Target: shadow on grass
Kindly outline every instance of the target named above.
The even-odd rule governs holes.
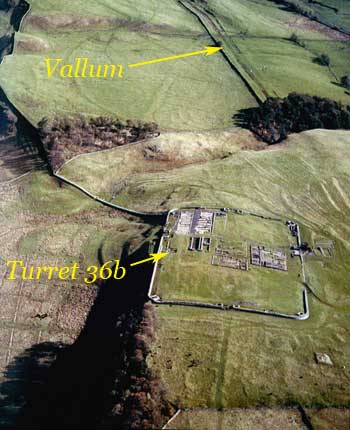
[[[339,87],[345,91],[343,92],[347,95],[350,95],[350,92],[349,91],[350,89],[347,89],[345,86],[340,83],[335,81],[331,81],[331,85],[332,84],[338,87]]]
[[[12,392],[7,399],[9,410],[20,408],[19,419],[15,428],[28,430],[33,428],[37,430],[55,428],[89,428],[102,429],[113,428],[122,429],[126,418],[125,411],[109,413],[117,403],[123,403],[123,396],[133,377],[132,372],[128,371],[128,355],[134,346],[133,342],[143,316],[143,311],[153,267],[149,262],[132,268],[128,267],[130,263],[148,256],[148,245],[146,244],[128,257],[128,244],[123,251],[122,265],[127,268],[126,278],[119,281],[108,281],[100,287],[99,293],[88,315],[85,326],[72,346],[45,343],[34,346],[15,358],[6,371],[6,376],[14,380],[10,383],[5,381],[0,387],[0,393]]]
[[[286,12],[295,13],[293,14],[297,13],[295,9],[292,5],[287,3],[286,1],[282,0],[272,0],[272,2],[276,4],[280,10],[282,10]]]
[[[46,342],[34,345],[15,358],[8,366],[4,374],[5,381],[0,384],[0,429],[15,428],[14,424],[19,411],[26,403],[31,398],[39,398],[45,384],[47,383],[50,367],[58,355],[67,346],[61,343]]]
[[[237,112],[232,118],[234,127],[235,126],[241,127],[243,128],[251,130],[250,129],[250,124],[252,119],[259,108],[245,108],[247,109],[242,109]]]

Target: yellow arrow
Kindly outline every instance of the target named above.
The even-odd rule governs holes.
[[[221,47],[216,47],[206,46],[204,50],[173,56],[164,58],[156,59],[148,61],[128,65],[129,68],[133,68],[151,64],[183,58],[193,56],[204,54],[207,56],[211,55],[217,52],[218,51],[224,49]]]
[[[161,259],[168,255],[168,253],[153,253],[155,254],[151,254],[150,253],[151,257],[140,261],[138,261],[134,263],[130,264],[130,266],[134,266],[148,262],[152,262],[155,263],[159,261]]]

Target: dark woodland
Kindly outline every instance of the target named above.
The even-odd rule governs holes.
[[[76,155],[86,153],[103,150],[154,137],[159,135],[158,124],[131,120],[123,121],[117,118],[107,117],[87,118],[80,116],[73,118],[66,117],[50,119],[44,118],[38,124],[39,133],[44,147],[47,153],[51,167],[55,171],[66,161]]]
[[[248,128],[261,139],[269,144],[274,144],[282,141],[291,133],[298,133],[304,131],[318,128],[335,130],[336,129],[350,129],[350,106],[345,106],[338,102],[325,98],[295,93],[291,93],[285,98],[268,98],[259,108],[248,109],[241,113],[235,117],[236,122],[240,125]]]

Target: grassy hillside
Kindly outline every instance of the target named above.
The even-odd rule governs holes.
[[[349,260],[350,239],[348,218],[350,209],[349,184],[349,161],[347,156],[350,139],[350,132],[338,131],[314,130],[290,136],[285,143],[263,151],[240,150],[234,140],[227,140],[224,153],[222,146],[217,145],[217,153],[201,158],[197,158],[196,146],[192,146],[194,157],[189,153],[174,164],[161,160],[178,147],[177,140],[155,139],[145,144],[128,146],[104,153],[87,155],[74,159],[62,169],[61,174],[112,201],[136,209],[154,211],[186,206],[236,207],[260,213],[296,219],[300,222],[303,236],[312,245],[319,239],[328,238],[337,241],[336,259],[322,262],[315,260],[308,261],[307,267],[323,299],[333,304],[337,302],[345,280],[348,276],[345,262]],[[158,144],[160,150],[154,159],[145,158],[145,147]],[[325,270],[319,270],[321,265]]]
[[[349,132],[315,130],[288,137],[286,143],[263,151],[241,150],[231,141],[231,156],[227,147],[225,156],[219,144],[217,154],[200,163],[181,165],[192,161],[189,152],[175,168],[166,163],[161,167],[160,159],[150,160],[144,157],[145,146],[158,143],[161,149],[157,158],[171,151],[171,140],[166,143],[156,139],[146,144],[125,147],[102,154],[93,154],[75,159],[63,168],[62,174],[115,201],[137,208],[154,210],[185,206],[238,207],[260,213],[297,219],[301,226],[303,238],[312,244],[321,239],[335,240],[336,252],[333,258],[306,259],[307,278],[312,292],[310,296],[311,318],[304,322],[292,322],[279,319],[211,311],[162,306],[158,307],[159,322],[158,339],[150,363],[165,381],[172,400],[186,406],[235,407],[233,406],[292,404],[299,402],[306,404],[347,404],[348,398],[344,387],[349,374],[346,342],[349,336],[346,316],[350,304],[346,292],[349,276],[347,268],[350,263],[350,229],[349,161],[347,155],[350,142]],[[334,366],[316,365],[314,352],[327,352],[332,358]],[[128,150],[136,164],[124,163],[124,170],[118,171],[123,160],[131,160]]]
[[[312,0],[291,0],[291,2],[299,6],[304,10],[308,12],[312,15],[318,20],[332,27],[335,27],[344,31],[350,32],[350,19],[349,12],[347,0],[318,0],[320,1]]]
[[[244,430],[252,428],[259,428],[259,430],[279,430],[282,428],[286,430],[292,430],[299,429],[303,430],[307,428],[304,422],[301,411],[295,408],[291,409],[252,409],[238,409],[218,411],[214,410],[205,410],[201,409],[182,411],[167,427],[168,429],[175,430],[189,429],[194,430],[230,430],[233,428],[236,430]],[[318,430],[328,430],[331,428],[338,430],[347,430],[349,421],[349,411],[335,408],[315,409],[305,408],[304,412],[307,416],[313,427]]]
[[[127,64],[200,50],[212,41],[193,17],[172,1],[152,1],[152,8],[147,1],[134,3],[118,1],[118,7],[112,2],[97,3],[93,1],[60,3],[48,1],[33,1],[31,11],[25,19],[21,34],[16,39],[16,55],[6,58],[0,72],[0,83],[13,103],[34,123],[46,115],[83,113],[92,115],[105,114],[119,115],[123,118],[132,118],[158,122],[164,128],[187,129],[207,129],[224,128],[230,126],[232,113],[241,108],[255,105],[255,101],[237,75],[232,72],[219,53],[210,57],[201,56],[130,70],[126,69]],[[58,77],[48,78],[44,58],[63,58],[66,63],[73,62],[75,57],[89,57],[91,64],[123,64],[125,69],[123,79],[87,79],[71,80]]]
[[[100,265],[100,260],[106,261],[119,258],[125,246],[130,246],[130,252],[139,247],[145,240],[149,240],[153,230],[149,224],[123,218],[117,211],[105,208],[74,190],[60,187],[56,181],[42,173],[33,173],[11,184],[0,186],[0,235],[2,243],[0,258],[1,277],[0,282],[0,302],[1,306],[0,329],[0,391],[2,399],[0,410],[0,428],[12,427],[21,408],[28,397],[22,386],[28,386],[42,377],[42,365],[47,366],[55,357],[60,345],[71,345],[76,339],[85,324],[87,316],[97,295],[98,289],[94,286],[84,284],[83,280],[84,274],[79,272],[77,281],[35,281],[7,280],[6,261],[21,258],[29,265],[63,265],[77,262],[83,270],[90,264]]]
[[[208,30],[217,40],[221,42],[228,57],[242,74],[260,98],[264,99],[267,95],[282,97],[293,91],[304,92],[314,95],[318,95],[348,102],[350,98],[341,87],[337,86],[340,77],[349,72],[350,67],[349,42],[350,37],[333,30],[307,18],[292,12],[287,11],[284,7],[268,0],[251,1],[239,0],[210,0],[206,2],[199,0],[193,2],[183,0],[183,3],[202,19]],[[315,57],[321,53],[325,53],[331,56],[331,68],[321,66],[314,62]],[[297,35],[302,46],[292,42],[290,38],[293,33]]]
[[[209,311],[175,307],[159,306],[158,311],[160,320],[157,340],[150,364],[161,375],[167,386],[170,398],[184,407],[232,407],[294,405],[300,403],[306,405],[320,404],[347,405],[349,401],[346,386],[349,377],[347,340],[349,335],[346,320],[346,313],[341,306],[330,307],[312,298],[311,303],[311,319],[305,322],[291,322],[280,319],[247,316],[242,314]],[[315,352],[325,352],[332,357],[334,367],[329,367],[315,364]]]
[[[166,133],[144,143],[79,157],[66,164],[60,173],[110,201],[142,211],[155,211],[184,206],[231,207],[299,220],[303,238],[311,244],[321,240],[334,240],[336,248],[333,258],[319,257],[305,260],[312,318],[303,322],[253,315],[169,306],[157,306],[158,330],[147,364],[164,380],[170,399],[181,406],[224,408],[261,405],[350,405],[347,384],[350,376],[348,315],[350,303],[348,294],[350,255],[350,185],[350,132],[317,130],[290,136],[286,143],[265,149],[248,131],[228,128],[236,110],[254,105],[255,101],[238,75],[219,54],[208,58],[202,57],[136,70],[117,81],[65,81],[46,78],[42,58],[62,56],[67,61],[86,54],[95,62],[129,63],[199,49],[211,41],[198,20],[175,1],[109,1],[60,2],[35,0],[16,41],[16,54],[6,58],[0,69],[0,84],[17,107],[34,123],[46,114],[110,114],[157,121],[162,127],[190,131]],[[245,72],[248,80],[263,94],[284,95],[290,91],[304,91],[346,101],[350,98],[341,87],[332,83],[349,68],[346,42],[301,18],[267,1],[209,0],[208,4],[228,56]],[[87,264],[118,257],[125,243],[134,249],[153,237],[153,226],[122,217],[65,186],[60,187],[53,179],[39,171],[1,189],[1,237],[5,244],[2,250],[1,261],[23,254],[36,260],[71,260],[81,256]],[[94,297],[90,290],[64,285],[59,289],[46,284],[31,289],[1,281],[2,314],[0,336],[5,340],[1,349],[2,371],[29,346],[44,341],[72,342],[79,331]],[[331,54],[331,69],[323,67],[311,61],[321,49]],[[316,364],[315,353],[329,353],[334,366]],[[296,27],[305,49],[287,40]],[[49,314],[43,320],[35,318],[36,312]],[[83,306],[78,316],[74,307],[77,302]],[[184,276],[175,266],[171,275]],[[262,293],[255,278],[256,297]],[[190,276],[199,278],[202,274],[195,270]],[[211,286],[199,293],[206,297]],[[288,290],[287,298],[293,297],[294,290]],[[169,280],[166,288],[174,294]],[[203,11],[203,2],[195,3]],[[282,296],[279,303],[287,306]]]
[[[186,164],[199,163],[214,159],[227,157],[237,152],[242,148],[262,149],[267,145],[257,141],[249,131],[236,128],[222,132],[210,132],[162,133],[158,138],[138,144],[133,144],[121,147],[115,150],[94,153],[87,157],[83,156],[73,159],[60,169],[60,173],[86,186],[93,192],[104,196],[109,199],[114,196],[118,196],[131,178],[144,173],[168,171]],[[162,200],[164,195],[158,195]]]
[[[349,95],[337,84],[341,76],[349,72],[350,64],[348,37],[299,15],[287,11],[271,1],[247,2],[242,0],[226,1],[209,0],[206,7],[202,1],[180,3],[174,0],[146,2],[137,2],[137,7],[131,2],[79,2],[34,1],[17,37],[15,55],[5,59],[0,75],[0,83],[13,103],[34,123],[46,115],[83,113],[88,115],[115,114],[123,118],[131,118],[159,122],[161,127],[182,130],[204,130],[226,128],[232,124],[232,115],[240,109],[256,105],[256,101],[237,72],[238,71],[261,100],[268,95],[283,97],[293,90],[349,102]],[[103,80],[48,78],[44,58],[63,58],[65,63],[73,62],[75,58],[88,56],[91,64],[121,64],[125,67],[123,79]],[[204,45],[213,43],[211,36],[223,44],[225,53],[237,70],[232,69],[221,53],[208,57],[196,57],[129,70],[127,64],[201,49]],[[321,66],[312,60],[321,52],[331,56],[331,68]],[[288,39],[295,32],[305,46],[299,46]],[[206,24],[204,28],[196,15]]]

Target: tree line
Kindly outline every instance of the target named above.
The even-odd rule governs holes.
[[[327,129],[350,129],[350,105],[346,106],[339,102],[326,98],[296,93],[291,93],[285,98],[268,98],[260,107],[250,110],[247,120],[248,127],[261,139],[270,144],[278,143],[283,140],[291,133],[296,133],[307,130],[320,128]]]
[[[101,150],[109,149],[148,138],[151,138],[159,135],[159,129],[157,124],[153,122],[146,122],[130,120],[123,121],[117,118],[100,116],[95,118],[88,118],[81,116],[73,117],[52,118],[54,119],[43,118],[38,124],[38,130],[52,168],[55,171],[66,161],[76,155]]]
[[[168,402],[165,390],[162,381],[152,373],[147,364],[147,357],[151,351],[150,347],[155,339],[155,329],[157,322],[154,305],[150,303],[145,303],[143,311],[143,317],[137,333],[132,337],[130,337],[130,353],[126,359],[130,381],[128,393],[123,400],[123,415],[126,417],[123,423],[126,430],[151,429],[160,429],[166,420],[175,413],[174,407]]]

